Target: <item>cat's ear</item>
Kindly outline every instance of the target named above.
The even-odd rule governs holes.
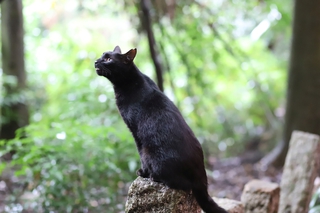
[[[123,55],[125,56],[124,61],[125,63],[129,63],[133,61],[135,57],[137,52],[136,48],[134,49],[132,49]]]
[[[116,46],[113,51],[113,52],[121,54],[121,50],[119,46]]]

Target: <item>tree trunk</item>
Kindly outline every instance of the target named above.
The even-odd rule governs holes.
[[[10,100],[10,96],[13,94],[18,94],[26,88],[26,76],[24,60],[24,45],[23,38],[24,34],[23,25],[22,0],[6,0],[1,3],[1,35],[2,67],[5,78],[9,76],[16,78],[17,84],[15,85],[4,83],[3,87],[5,96],[1,111],[1,120],[0,139],[11,139],[15,137],[15,131],[19,128],[28,124],[28,109],[23,100],[11,104],[5,100]]]
[[[284,131],[283,140],[274,150],[274,155],[271,163],[276,166],[279,167],[283,166],[289,146],[290,138],[293,130],[299,130],[320,135],[320,23],[320,0],[295,0],[292,43],[289,70],[287,92],[287,100]]]
[[[141,9],[143,14],[141,18],[142,24],[143,27],[147,34],[150,52],[154,65],[156,71],[157,81],[158,86],[161,91],[163,91],[163,69],[160,60],[160,54],[159,54],[154,34],[152,28],[152,21],[151,16],[149,11],[151,10],[151,4],[150,0],[142,0],[140,1]]]

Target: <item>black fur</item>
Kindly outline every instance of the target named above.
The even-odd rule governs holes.
[[[224,209],[220,208],[207,193],[207,178],[204,166],[203,157],[203,152],[200,144],[175,105],[161,92],[153,81],[148,77],[140,72],[133,62],[136,54],[136,49],[131,50],[125,54],[121,54],[121,49],[117,46],[114,51],[106,52],[95,63],[97,74],[105,77],[110,80],[113,85],[116,99],[116,103],[123,119],[132,133],[134,138],[140,155],[141,163],[141,168],[136,172],[139,176],[151,178],[155,181],[164,183],[171,188],[188,191],[192,190],[193,194],[201,208],[207,213],[227,213]]]

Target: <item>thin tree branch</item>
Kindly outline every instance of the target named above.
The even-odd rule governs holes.
[[[186,68],[187,70],[188,76],[190,76],[190,70],[192,69],[190,64],[185,53],[184,52],[177,44],[178,43],[174,42],[172,37],[168,32],[164,30],[162,24],[159,22],[158,24],[164,37],[173,42],[172,43],[180,58],[180,59]],[[225,117],[225,121],[221,124],[226,131],[228,137],[235,137],[235,134],[231,124],[230,124],[227,116],[225,116],[225,113],[221,112],[218,111],[216,107],[216,111],[218,115],[221,115]],[[212,99],[216,104],[218,106],[222,106],[222,103],[221,105],[215,95]],[[186,90],[188,96],[192,96],[192,93],[189,87],[187,87]],[[201,124],[196,120],[198,126],[201,126]]]
[[[232,48],[229,42],[228,42],[222,37],[213,23],[209,23],[209,26],[213,31],[217,37],[223,44],[227,52],[239,63],[239,67],[241,67],[242,62],[244,61],[248,62],[253,68],[253,66],[250,61],[250,58],[245,53],[238,49],[238,56],[242,57],[242,59],[239,58],[234,51],[235,48]],[[265,110],[266,112],[266,117],[270,124],[270,125],[274,126],[274,122],[272,121],[276,120],[276,117],[272,110],[272,108],[269,103],[268,101],[264,101],[265,102],[260,102],[260,103]],[[264,92],[260,83],[257,76],[256,72],[254,72],[254,76],[255,78],[254,82],[256,85],[255,89],[259,92],[260,96],[262,94],[264,100],[269,100],[269,99],[268,95]],[[249,79],[245,72],[240,72],[246,77],[244,78]]]
[[[156,73],[157,79],[157,83],[160,90],[163,91],[163,69],[161,65],[160,58],[160,56],[157,50],[158,50],[155,40],[154,34],[152,28],[151,16],[150,15],[151,4],[150,0],[142,0],[140,1],[141,9],[143,14],[141,18],[143,24],[143,28],[146,30],[148,39],[149,47],[151,55],[154,65]]]
[[[232,47],[231,41],[227,41],[220,33],[213,23],[208,22],[208,25],[217,37],[223,44],[226,51],[239,63],[239,67],[241,67],[242,62],[244,61],[248,62],[251,67],[254,68],[250,61],[251,61],[249,56],[241,50],[236,48]],[[254,72],[254,78],[255,78],[254,82],[256,85],[255,89],[259,94],[257,95],[262,95],[262,98],[266,101],[260,103],[265,110],[266,112],[266,119],[269,121],[270,125],[274,127],[274,121],[277,120],[277,119],[268,100],[271,98],[263,90],[261,84],[258,80],[257,74],[258,73]],[[205,11],[206,12],[212,16],[214,16],[217,14],[213,14],[208,8],[208,7],[196,1],[194,2],[200,7],[201,11]],[[248,76],[245,72],[241,72],[246,79],[249,80]]]

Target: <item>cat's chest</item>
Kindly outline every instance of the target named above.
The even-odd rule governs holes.
[[[148,120],[150,123],[150,116],[156,112],[161,111],[163,107],[161,103],[162,101],[161,97],[158,97],[152,93],[148,94],[143,94],[143,90],[141,93],[134,93],[130,95],[120,95],[116,96],[116,103],[118,107],[120,113],[124,121],[128,126],[132,132],[138,131],[140,125],[144,125]]]
[[[138,123],[139,120],[142,116],[144,112],[143,111],[143,107],[138,103],[134,103],[136,104],[124,105],[118,104],[118,108],[120,113],[122,117],[125,122],[129,127],[134,126]]]

